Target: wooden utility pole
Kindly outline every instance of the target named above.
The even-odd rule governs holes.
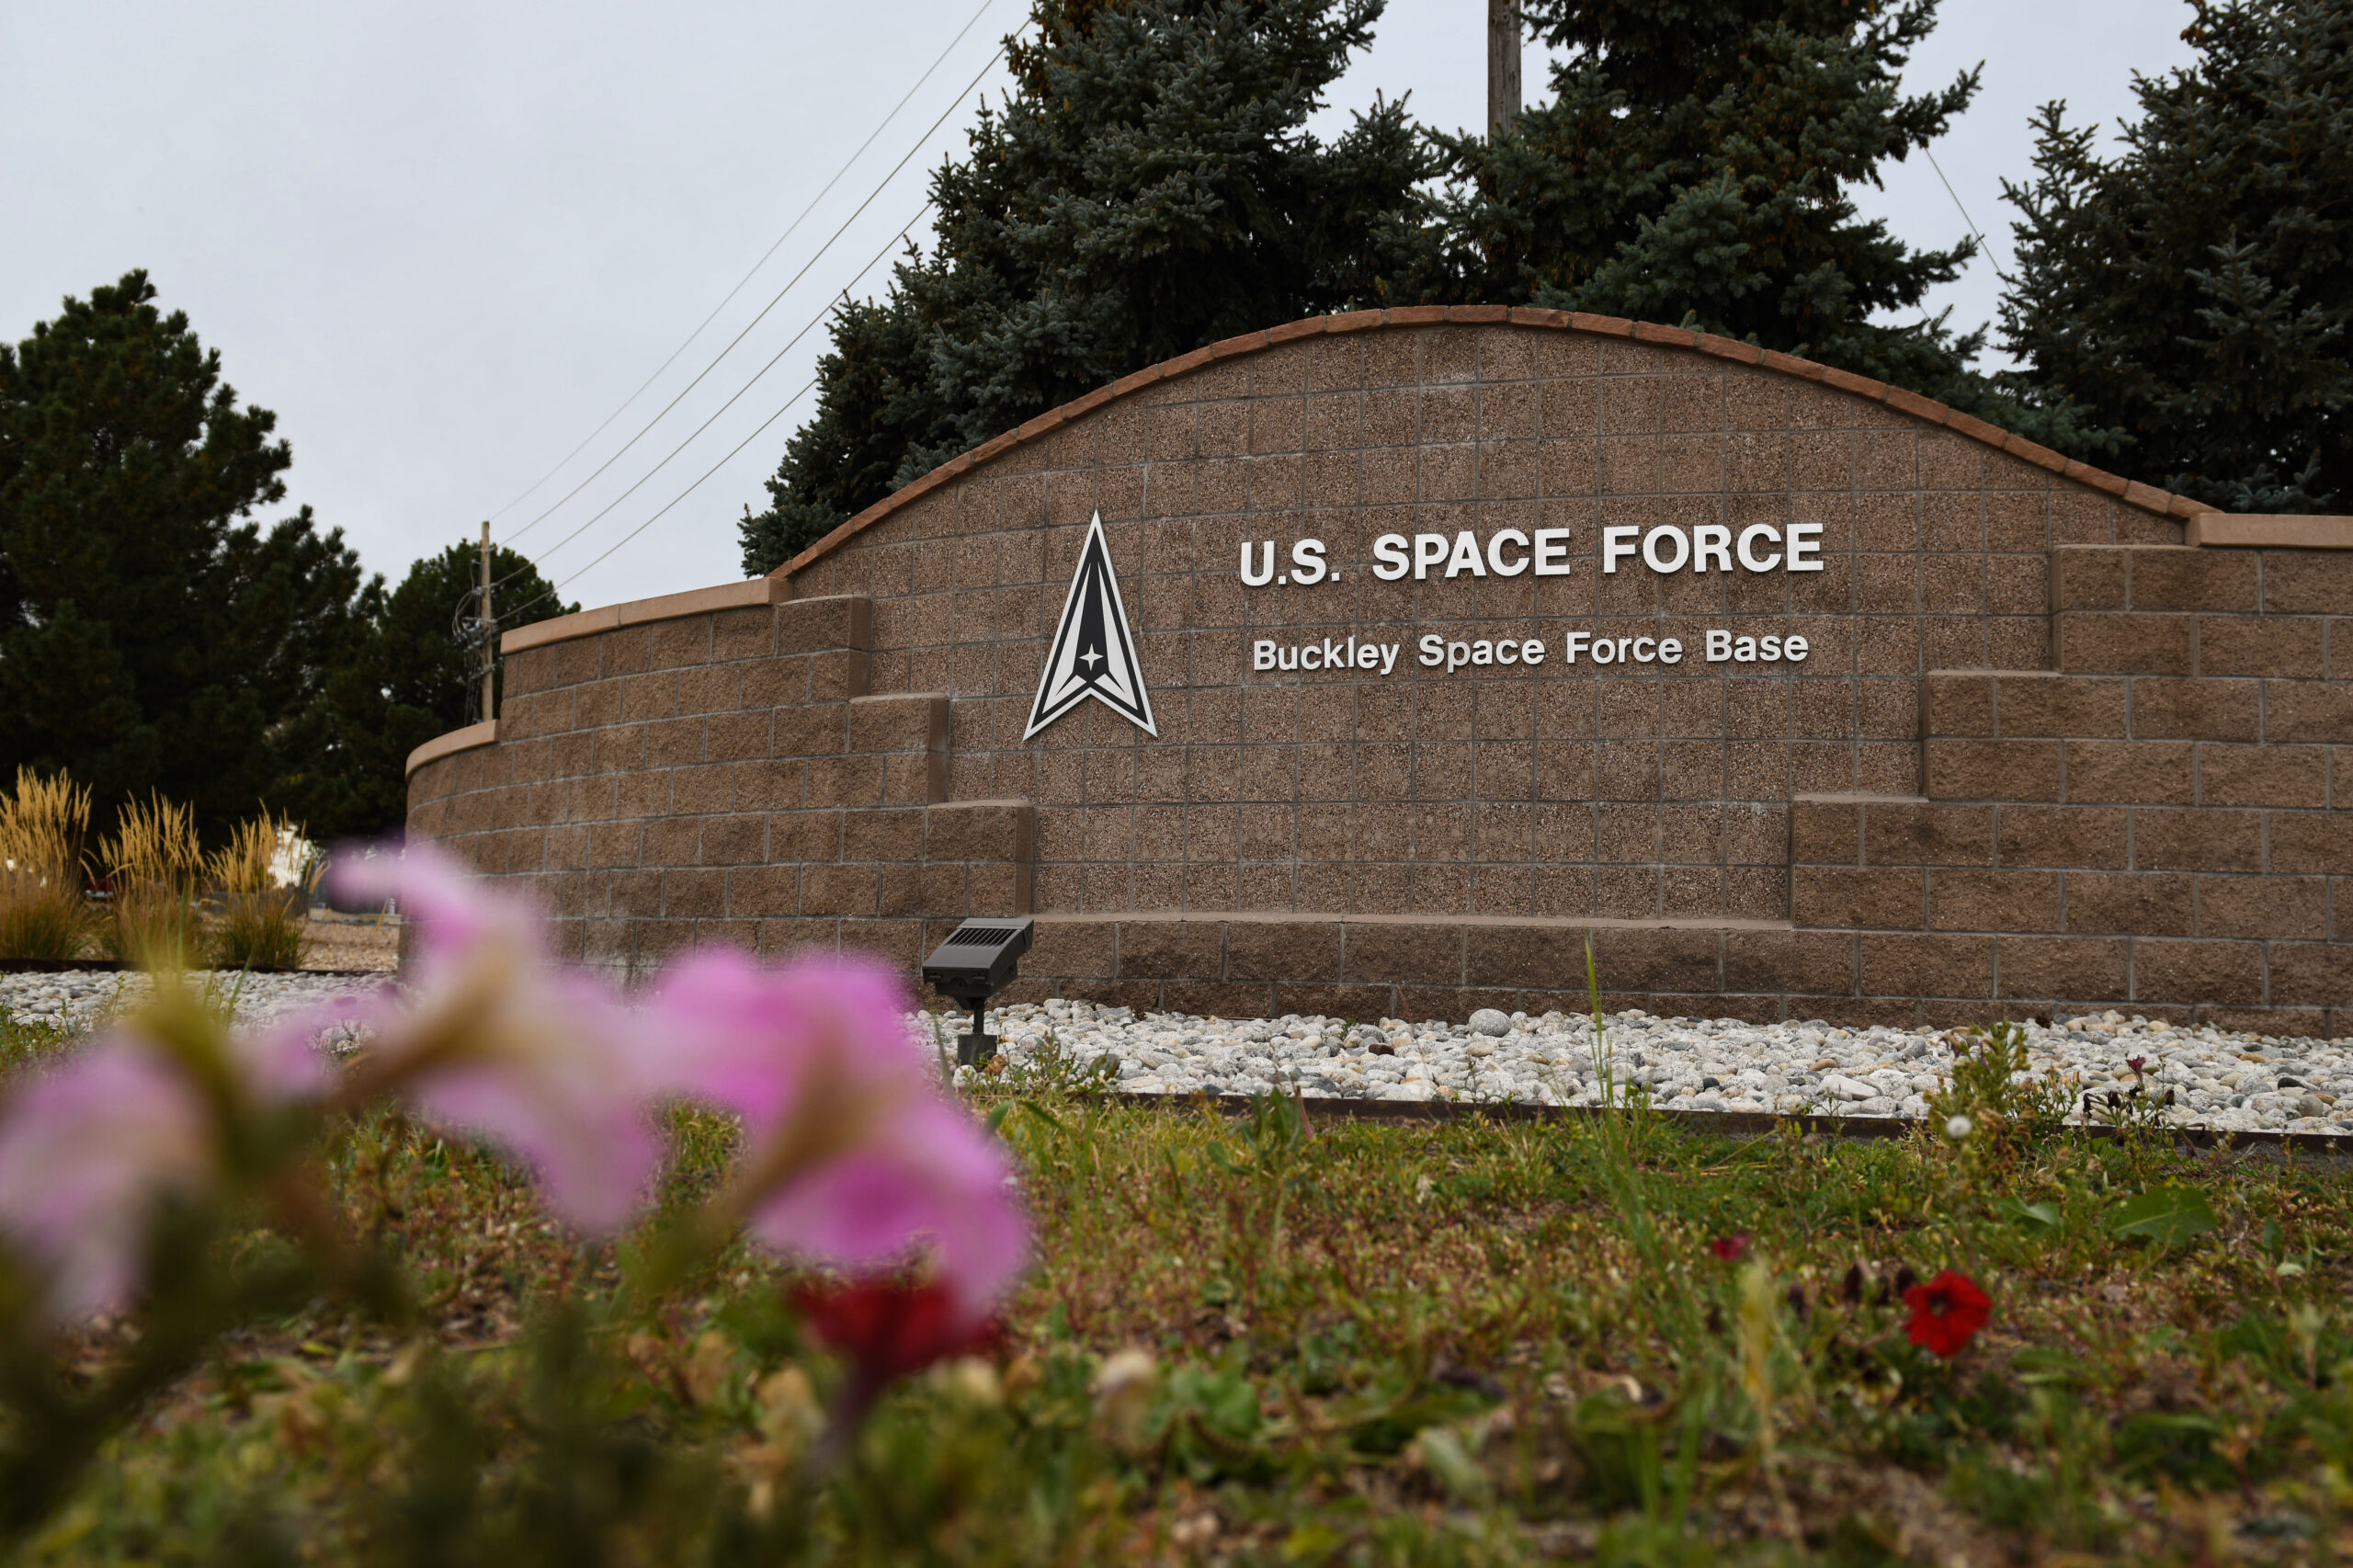
[[[1488,134],[1492,139],[1517,119],[1522,105],[1522,35],[1518,0],[1488,0]]]
[[[491,524],[485,519],[482,525],[481,551],[481,619],[483,643],[481,717],[485,721],[495,719],[495,665],[498,636],[493,604]]]

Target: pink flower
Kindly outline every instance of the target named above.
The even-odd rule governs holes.
[[[45,1277],[45,1299],[53,1316],[70,1318],[120,1306],[135,1292],[145,1259],[149,1225],[167,1198],[193,1196],[215,1181],[219,1169],[211,1108],[184,1070],[154,1046],[119,1032],[22,1084],[0,1106],[0,1231],[23,1260]]]
[[[405,918],[417,926],[406,1006],[378,997],[362,1017],[374,1030],[362,1068],[361,1089],[401,1096],[438,1128],[502,1148],[535,1171],[551,1210],[586,1231],[608,1232],[623,1225],[642,1204],[661,1148],[645,1111],[647,1028],[608,986],[586,973],[562,970],[547,953],[539,913],[526,901],[489,892],[436,848],[417,845],[400,856],[344,861],[335,875],[338,889],[363,897],[395,896]]]
[[[663,979],[654,1005],[672,1044],[660,1078],[672,1092],[735,1111],[745,1122],[748,1150],[737,1175],[734,1199],[754,1238],[779,1251],[865,1274],[897,1267],[927,1243],[961,1324],[982,1319],[1027,1260],[1027,1227],[1006,1187],[1011,1168],[1002,1149],[939,1088],[937,1064],[907,1029],[908,999],[902,981],[879,962],[810,957],[781,970],[765,970],[743,955],[715,950],[683,960]]]

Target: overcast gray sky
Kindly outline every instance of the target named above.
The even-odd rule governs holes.
[[[812,376],[825,301],[875,289],[874,261],[923,203],[925,175],[970,122],[976,97],[924,132],[970,83],[992,96],[1006,78],[990,55],[1027,10],[1023,0],[995,0],[893,122],[687,350],[548,483],[529,492],[676,351],[973,17],[981,0],[555,6],[506,0],[342,0],[20,2],[0,8],[0,336],[14,342],[71,294],[145,266],[168,308],[185,309],[243,397],[276,410],[294,452],[290,495],[349,535],[369,567],[398,578],[414,557],[471,535],[485,515],[587,606],[737,579],[737,520],[809,405],[784,406]],[[1985,62],[1984,91],[1937,152],[1945,175],[2005,266],[2010,250],[1999,180],[2028,173],[2028,113],[2050,97],[2108,123],[2131,111],[2130,75],[2187,62],[2185,0],[1947,0],[1939,30],[1914,62],[1915,85]],[[1420,119],[1453,129],[1483,119],[1483,0],[1392,0],[1376,44],[1342,82],[1328,116],[1408,90]],[[1947,244],[1966,230],[1935,171],[1917,159],[1859,199],[1914,244]],[[1958,324],[1990,319],[2000,285],[1983,260],[1946,294]],[[808,272],[754,325],[754,318],[804,265]],[[1526,73],[1531,98],[1544,77],[1532,50]],[[687,389],[739,331],[742,342]]]

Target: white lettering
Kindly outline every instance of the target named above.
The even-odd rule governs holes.
[[[1301,651],[1294,646],[1290,648],[1279,650],[1278,669],[1284,672],[1297,671],[1300,667]]]
[[[1659,574],[1672,574],[1681,570],[1689,558],[1690,541],[1680,529],[1671,527],[1662,527],[1649,531],[1643,540],[1642,551],[1643,562]],[[1664,542],[1673,546],[1672,560],[1663,559],[1659,546]]]
[[[1787,570],[1790,572],[1818,572],[1824,569],[1823,562],[1816,558],[1820,549],[1819,538],[1823,531],[1823,525],[1812,523],[1793,523],[1789,527],[1787,536],[1788,556]]]
[[[1517,576],[1528,569],[1529,558],[1526,555],[1508,564],[1502,559],[1501,552],[1506,542],[1515,542],[1525,551],[1530,543],[1526,534],[1516,528],[1506,528],[1498,531],[1490,539],[1486,552],[1487,564],[1496,575],[1506,577]]]
[[[1401,650],[1402,644],[1383,644],[1380,646],[1381,661],[1381,673],[1385,676],[1391,674],[1393,670],[1397,657]]]
[[[1322,651],[1316,645],[1308,645],[1301,650],[1299,655],[1299,667],[1303,671],[1312,671],[1322,667]]]
[[[1255,671],[1264,672],[1276,668],[1277,655],[1277,644],[1269,640],[1262,640],[1253,642],[1253,667]]]
[[[1475,576],[1483,577],[1487,575],[1486,567],[1481,556],[1476,537],[1472,530],[1465,529],[1459,532],[1444,574],[1449,580],[1467,570]]]
[[[1765,662],[1778,662],[1781,656],[1782,646],[1780,637],[1768,635],[1761,639],[1759,646],[1760,661]]]
[[[1782,557],[1778,551],[1760,560],[1752,553],[1752,543],[1760,538],[1777,544],[1780,542],[1779,531],[1771,525],[1757,524],[1743,529],[1739,537],[1738,552],[1742,565],[1752,573],[1769,572],[1780,564]]]
[[[1753,637],[1744,635],[1734,639],[1733,657],[1733,662],[1756,662],[1756,644]]]
[[[1643,637],[1635,640],[1632,645],[1633,657],[1638,662],[1647,663],[1654,662],[1655,654],[1655,643],[1653,638]]]
[[[1325,546],[1320,539],[1307,538],[1297,540],[1291,548],[1290,557],[1294,569],[1290,574],[1295,582],[1302,585],[1312,585],[1323,580],[1328,574],[1328,566],[1324,557]]]
[[[1617,662],[1620,655],[1619,644],[1612,639],[1604,638],[1594,641],[1591,650],[1593,662],[1598,665],[1606,665]]]
[[[1803,662],[1810,649],[1809,640],[1802,636],[1792,636],[1786,639],[1784,645],[1784,657],[1790,662]],[[1798,569],[1793,565],[1791,569]]]
[[[1466,642],[1456,641],[1448,643],[1446,667],[1449,673],[1470,663],[1472,655],[1470,644]]]
[[[1616,574],[1618,561],[1636,553],[1638,547],[1635,541],[1642,531],[1635,526],[1616,526],[1603,528],[1603,569],[1606,574]]]
[[[1534,574],[1540,577],[1570,575],[1571,566],[1567,557],[1569,538],[1572,530],[1563,528],[1539,528],[1534,535]]]
[[[1564,664],[1575,665],[1579,652],[1586,649],[1592,641],[1588,632],[1572,631],[1564,634]]]
[[[1424,667],[1437,667],[1445,663],[1446,651],[1444,639],[1437,634],[1427,634],[1420,639],[1418,660]]]
[[[1414,539],[1414,574],[1416,581],[1427,580],[1430,568],[1446,561],[1449,548],[1446,535],[1418,532]]]
[[[1264,586],[1271,581],[1274,574],[1274,540],[1264,540],[1260,569],[1254,574],[1251,569],[1252,541],[1245,540],[1241,546],[1240,579],[1248,586]]]
[[[1525,665],[1533,666],[1542,664],[1545,654],[1544,645],[1540,639],[1529,639],[1521,644],[1519,652],[1520,660]]]
[[[1372,549],[1374,562],[1373,570],[1377,578],[1383,581],[1395,581],[1403,577],[1409,567],[1409,542],[1403,534],[1388,533],[1376,538]]]
[[[1494,662],[1500,665],[1508,665],[1518,663],[1519,644],[1509,640],[1502,640],[1494,644],[1493,653]]]
[[[1487,640],[1479,640],[1472,644],[1471,663],[1476,666],[1493,666],[1495,662],[1494,643]]]
[[[1694,530],[1695,547],[1695,572],[1705,574],[1712,558],[1720,569],[1727,574],[1733,569],[1729,551],[1732,535],[1729,527],[1710,524],[1697,526]]]
[[[1678,639],[1669,638],[1662,641],[1659,645],[1659,654],[1660,662],[1670,665],[1679,664],[1684,652],[1683,647]]]
[[[1705,631],[1705,657],[1710,662],[1722,662],[1730,659],[1732,655],[1731,635],[1728,631],[1711,629]]]

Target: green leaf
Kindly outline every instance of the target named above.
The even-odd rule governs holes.
[[[2193,1187],[2168,1187],[2154,1189],[2124,1202],[2110,1214],[2108,1228],[2112,1235],[2157,1241],[2168,1246],[2215,1230],[2217,1222],[2204,1192]]]
[[[1471,1504],[1483,1502],[1489,1494],[1489,1479],[1453,1431],[1434,1426],[1419,1432],[1417,1441],[1422,1459],[1427,1470],[1459,1503]]]
[[[1995,1199],[1995,1211],[2018,1225],[2035,1230],[2058,1230],[2063,1223],[2063,1214],[2056,1205],[2046,1203],[2028,1204],[2015,1199],[2006,1197]]]

